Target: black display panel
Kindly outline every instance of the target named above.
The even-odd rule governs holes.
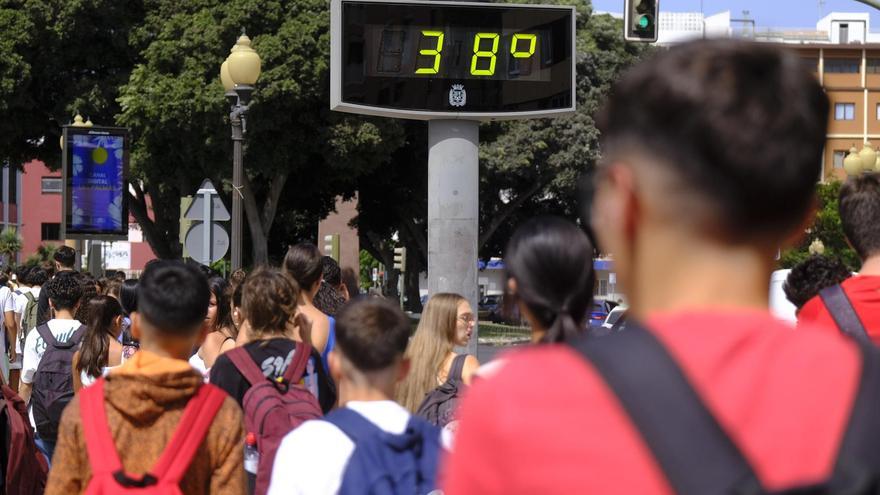
[[[418,112],[505,114],[550,112],[573,109],[573,10],[569,8],[528,7],[485,4],[399,3],[342,0],[341,5],[341,103],[346,104]]]

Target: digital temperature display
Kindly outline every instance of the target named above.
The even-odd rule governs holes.
[[[439,2],[395,2],[360,0],[334,0],[332,6],[332,108],[343,111],[424,119],[454,117],[495,118],[550,115],[574,110],[574,11],[572,7]]]

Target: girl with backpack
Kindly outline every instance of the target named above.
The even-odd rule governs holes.
[[[466,346],[473,333],[475,322],[475,316],[469,302],[459,294],[441,293],[433,296],[428,302],[416,331],[406,350],[406,356],[410,361],[410,372],[398,386],[396,396],[398,402],[412,413],[421,415],[437,426],[445,426],[452,421],[458,396],[462,387],[470,384],[471,377],[480,365],[475,356],[454,354],[454,346]]]
[[[209,286],[211,290],[211,297],[205,321],[209,332],[204,342],[198,350],[190,359],[190,364],[207,377],[210,370],[218,356],[224,352],[235,348],[237,333],[231,319],[231,309],[228,288],[229,284],[224,278],[217,276],[209,277]]]
[[[92,384],[98,378],[105,375],[112,369],[122,364],[123,347],[118,339],[122,332],[124,313],[120,304],[115,298],[104,295],[93,297],[88,303],[89,308],[87,312],[90,316],[80,349],[73,354],[73,383],[74,391],[78,392],[81,388]]]
[[[239,310],[247,332],[247,343],[218,357],[210,373],[210,382],[225,391],[243,407],[248,446],[259,452],[256,471],[250,471],[255,494],[263,495],[268,487],[275,452],[283,437],[306,420],[318,418],[336,404],[335,388],[321,364],[320,354],[310,345],[294,341],[288,323],[296,312],[298,290],[291,279],[275,269],[261,268],[249,275],[241,287],[242,301]]]

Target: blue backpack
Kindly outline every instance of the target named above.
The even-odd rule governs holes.
[[[344,472],[339,495],[355,494],[388,495],[426,495],[437,489],[436,477],[441,448],[440,439],[441,429],[415,416],[411,417],[405,432],[401,434],[393,434],[386,432],[353,410],[343,407],[328,414],[324,419],[339,428],[356,444]]]

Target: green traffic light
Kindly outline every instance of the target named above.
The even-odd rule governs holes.
[[[649,16],[645,15],[643,15],[638,18],[637,23],[638,28],[644,30],[649,28],[651,23]]]

